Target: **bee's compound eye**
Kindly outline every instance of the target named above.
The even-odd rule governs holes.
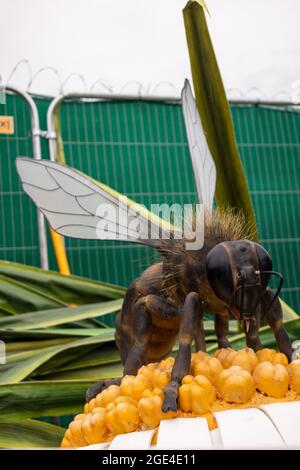
[[[227,251],[221,243],[210,250],[207,255],[206,262],[206,270],[209,283],[215,295],[220,299],[224,301],[227,305],[231,305],[232,301],[232,297],[234,293],[234,274]]]

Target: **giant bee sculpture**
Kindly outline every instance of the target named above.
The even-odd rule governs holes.
[[[228,347],[228,320],[232,317],[245,323],[246,345],[256,350],[262,347],[258,334],[261,322],[264,318],[273,330],[279,348],[291,361],[292,351],[291,344],[282,322],[282,310],[278,296],[282,285],[282,274],[273,271],[271,257],[263,247],[251,240],[251,230],[242,214],[229,209],[212,210],[216,178],[216,172],[190,86],[186,80],[182,93],[182,104],[187,135],[199,203],[205,206],[204,225],[204,243],[200,250],[187,249],[185,239],[176,239],[174,229],[157,217],[151,217],[151,225],[156,233],[149,239],[149,212],[108,187],[69,167],[45,160],[37,161],[27,158],[17,158],[17,167],[24,190],[33,200],[48,220],[54,230],[64,236],[85,239],[99,239],[98,223],[108,222],[109,238],[145,244],[158,250],[162,256],[162,261],[151,266],[128,286],[121,311],[116,320],[116,342],[119,348],[125,374],[135,374],[142,365],[161,360],[170,354],[175,341],[179,337],[179,348],[172,372],[171,382],[166,388],[162,411],[176,410],[178,390],[182,377],[189,372],[192,345],[195,341],[196,350],[205,350],[203,319],[204,311],[214,315],[216,333],[219,347]],[[128,230],[124,239],[125,228],[120,222],[110,219],[107,214],[99,213],[99,207],[105,203],[113,204],[130,215],[139,213],[140,229],[138,238]],[[121,377],[96,383],[86,393],[87,402],[110,384],[120,384]],[[271,276],[276,276],[280,279],[275,294],[268,286]],[[170,236],[165,236],[168,228]]]

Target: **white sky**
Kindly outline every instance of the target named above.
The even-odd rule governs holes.
[[[89,86],[99,78],[105,80],[118,92],[127,81],[135,80],[143,83],[144,91],[152,89],[159,82],[171,82],[180,90],[185,77],[191,77],[182,14],[186,0],[0,0],[0,74],[5,82],[14,66],[20,59],[28,59],[34,72],[45,65],[57,68],[63,80],[71,73],[76,71],[84,75]],[[268,97],[282,91],[290,95],[296,85],[300,87],[300,27],[300,0],[206,0],[211,14],[208,22],[217,57],[226,88],[236,88],[244,92],[256,86]],[[58,89],[57,78],[48,72],[39,76],[33,83],[32,91],[53,95]],[[28,72],[23,65],[14,76],[11,83],[24,87],[28,81]],[[66,87],[68,91],[80,90],[84,87],[78,78],[73,78]],[[126,91],[134,91],[137,87],[131,84]],[[162,90],[174,94],[173,90],[165,86]]]

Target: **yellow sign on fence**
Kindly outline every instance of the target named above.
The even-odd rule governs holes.
[[[12,116],[0,116],[0,134],[13,134],[14,132],[14,117]]]

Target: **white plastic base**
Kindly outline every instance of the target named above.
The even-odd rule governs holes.
[[[300,402],[291,402],[287,403],[278,403],[263,405],[259,408],[251,408],[218,412],[214,414],[218,425],[217,429],[209,431],[206,418],[178,418],[161,422],[159,427],[156,446],[150,446],[154,430],[129,433],[116,436],[110,443],[98,444],[80,448],[86,450],[100,450],[107,449],[111,450],[166,449],[179,450],[222,449],[300,449],[300,434],[299,430],[300,416]]]

